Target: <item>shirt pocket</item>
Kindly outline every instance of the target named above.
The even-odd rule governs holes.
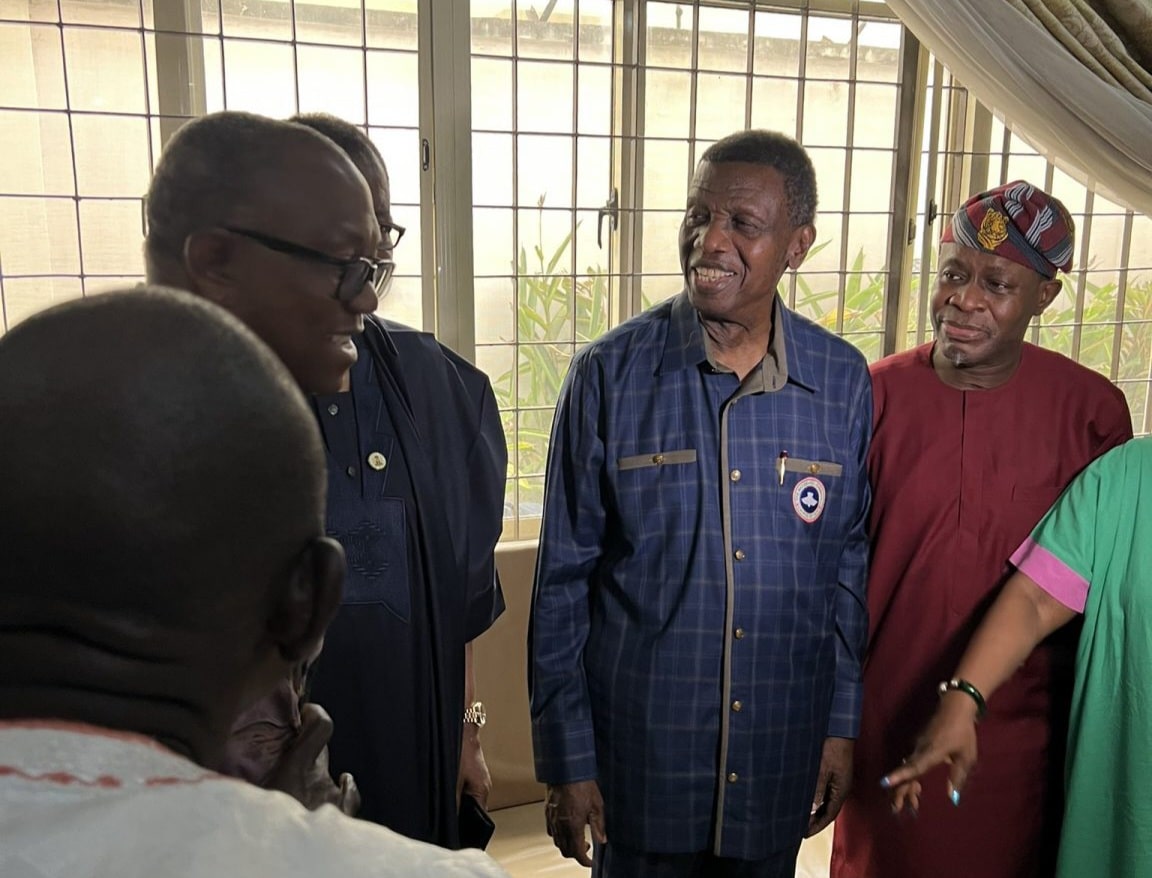
[[[682,464],[695,463],[697,459],[697,453],[695,449],[683,449],[670,451],[659,451],[651,453],[624,457],[618,459],[618,467],[620,471],[625,471],[651,467],[667,466]]]
[[[791,456],[778,458],[776,465],[776,479],[785,495],[785,501],[790,511],[792,520],[804,528],[823,522],[832,507],[836,515],[842,515],[840,483],[843,475],[843,464],[825,459]]]
[[[353,521],[342,522],[331,535],[337,538],[344,547],[347,564],[343,601],[345,605],[382,604],[402,621],[408,622],[411,614],[407,528],[405,502],[398,497],[377,498],[361,507],[362,513]]]

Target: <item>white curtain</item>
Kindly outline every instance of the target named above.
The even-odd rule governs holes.
[[[1148,72],[1140,63],[1150,35],[1145,26],[1152,21],[1151,0],[1097,0],[1092,4],[1105,14],[1095,16],[1085,0],[887,0],[887,5],[973,95],[1011,123],[1013,130],[1064,171],[1141,213],[1152,215],[1152,102],[1141,97],[1142,90],[1151,95]],[[1099,25],[1117,13],[1138,24],[1126,42],[1099,37]],[[1080,48],[1074,53],[1046,28],[1061,31]]]

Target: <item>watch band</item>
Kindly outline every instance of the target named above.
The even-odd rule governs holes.
[[[465,711],[463,717],[463,722],[467,724],[472,724],[482,729],[486,722],[486,711],[482,702],[476,701],[471,704]]]

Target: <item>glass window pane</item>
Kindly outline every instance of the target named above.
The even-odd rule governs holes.
[[[898,90],[896,86],[864,84],[856,85],[855,99],[853,143],[854,147],[872,147],[893,148],[895,141],[897,116]]]
[[[228,109],[250,111],[277,118],[286,118],[297,111],[295,73],[292,46],[282,44],[225,39],[224,44],[225,74],[225,97]]]
[[[871,211],[889,209],[892,198],[894,152],[858,149],[853,151],[850,202],[850,209],[856,211],[866,210]]]
[[[805,143],[820,146],[843,146],[847,144],[848,95],[849,89],[847,82],[838,81],[830,82],[808,80],[805,84],[804,93],[803,137]]]
[[[679,233],[684,214],[683,207],[676,211],[644,211],[642,218],[642,230],[644,245],[641,269],[645,274],[660,274],[681,275],[679,247]]]
[[[110,196],[141,197],[147,189],[150,178],[149,136],[147,119],[143,117],[75,115],[73,119],[77,181],[80,196]]]
[[[297,50],[297,67],[299,106],[300,112],[329,112],[357,125],[365,124],[365,57],[362,50],[308,46],[299,46]],[[379,125],[381,120],[373,119]]]
[[[80,264],[77,234],[77,217],[75,205],[71,199],[2,197],[0,201],[0,248],[6,285],[15,276],[34,274],[80,274]]]
[[[116,2],[116,0],[99,0],[92,2],[85,0],[60,0],[60,20],[67,24],[88,24],[115,27],[141,27],[140,3],[128,2]]]
[[[526,343],[522,341],[518,348],[518,405],[522,408],[540,407],[554,404],[574,351],[574,343],[532,342]],[[519,445],[523,448],[524,438],[518,437]],[[517,462],[522,468],[526,462],[522,459]],[[532,471],[541,472],[543,468]]]
[[[749,65],[748,50],[748,33],[750,25],[750,14],[746,11],[707,7],[700,7],[698,66],[701,70],[746,71]]]
[[[511,19],[513,4],[504,0],[471,0],[470,12],[471,22],[471,50],[473,54],[489,54],[512,55],[512,30]]]
[[[473,130],[493,130],[510,131],[513,127],[513,116],[512,61],[473,57],[471,64],[472,89],[471,95]]]
[[[419,329],[423,328],[422,282],[418,276],[402,276],[398,274],[394,277],[386,294],[380,301],[378,313],[385,318]]]
[[[57,113],[47,113],[0,111],[0,143],[5,144],[5,160],[0,163],[0,194],[72,195],[75,190],[72,168],[72,147],[67,115]]]
[[[409,0],[365,0],[365,29],[367,46],[373,47],[416,50],[418,42],[418,25],[417,4]]]
[[[408,228],[402,245],[406,251],[411,246],[412,252],[419,253],[419,218],[421,159],[420,140],[418,132],[410,129],[382,128],[369,127],[368,133],[383,157],[389,170],[392,204],[396,221]],[[411,213],[405,211],[405,205],[415,208]]]
[[[607,216],[603,220],[601,236],[603,247],[597,244],[597,211],[593,210],[576,211],[574,268],[578,272],[588,274],[602,274],[607,272],[611,242],[611,235]]]
[[[474,270],[477,277],[494,276],[505,276],[515,270],[513,235],[513,211],[507,208],[499,209],[486,209],[477,207],[473,211],[474,259]]]
[[[579,0],[579,31],[577,36],[579,43],[579,56],[582,61],[610,62],[612,50],[613,0]]]
[[[0,57],[4,58],[4,75],[0,77],[0,103],[7,107],[25,107],[39,109],[56,109],[67,107],[61,43],[59,31],[51,26],[0,23]]]
[[[643,200],[646,209],[668,209],[676,211],[677,223],[684,210],[688,185],[693,170],[690,165],[688,144],[678,140],[649,140],[645,147]]]
[[[577,204],[582,207],[598,209],[608,201],[612,180],[611,151],[611,142],[608,138],[596,137],[577,137]],[[605,220],[605,236],[608,230],[607,220]]]
[[[38,278],[20,279],[6,278],[2,290],[3,300],[4,330],[9,330],[26,318],[48,307],[82,297],[81,281],[78,277],[42,277]]]
[[[835,330],[842,283],[840,274],[833,272],[825,272],[811,271],[806,264],[803,270],[796,273],[796,292],[794,309],[800,314],[831,331]]]
[[[143,267],[142,203],[138,200],[118,200],[82,199],[79,204],[83,273],[91,275],[134,275],[140,273]]]
[[[865,271],[881,269],[887,264],[889,239],[891,226],[891,215],[886,213],[880,214],[850,214],[847,246],[847,267],[849,271]]]
[[[475,310],[476,314],[475,333],[478,354],[481,349],[479,345],[499,343],[511,343],[515,341],[516,310],[515,305],[515,279],[505,276],[503,277],[477,277],[475,281]]]
[[[840,269],[843,234],[842,226],[844,214],[822,211],[817,215],[815,240],[803,264],[806,271],[836,271]]]
[[[756,74],[765,75],[797,77],[799,69],[799,52],[802,33],[802,16],[798,14],[757,12],[755,18],[755,35],[753,69]]]
[[[814,166],[818,193],[818,206],[819,214],[817,222],[818,228],[828,226],[823,214],[844,210],[844,194],[845,164],[848,158],[847,150],[841,149],[809,148],[807,152]]]
[[[478,344],[476,350],[476,365],[489,376],[499,407],[505,410],[513,405],[515,390],[515,348],[512,344],[502,345],[492,345]],[[514,466],[514,426],[511,422],[511,415],[502,413],[509,450],[509,467]]]
[[[806,76],[811,79],[827,79],[845,82],[849,79],[853,32],[853,23],[847,19],[814,16],[809,16],[806,50]]]
[[[546,204],[550,207],[572,207],[573,145],[571,137],[521,135],[516,138],[518,179],[517,196],[518,202],[523,205]]]
[[[582,134],[595,134],[610,135],[612,131],[612,72],[611,67],[583,65],[577,69],[578,85],[577,127]]]
[[[574,69],[571,65],[539,62],[520,62],[517,66],[517,123],[520,131],[553,132],[571,132],[573,128],[573,101]]]
[[[83,28],[65,28],[65,56],[67,65],[69,102],[73,110],[108,112],[145,113],[146,109],[145,80],[141,36],[139,32]]]
[[[897,83],[901,72],[899,56],[902,43],[903,27],[899,22],[888,22],[868,20],[860,22],[857,32],[858,45],[857,70],[857,79]]]
[[[778,131],[796,138],[798,113],[798,84],[795,80],[779,78],[757,78],[752,82],[751,127]]]
[[[513,169],[515,161],[512,135],[473,133],[472,138],[473,177],[473,205],[513,205]]]
[[[646,36],[646,59],[649,66],[685,69],[690,68],[692,56],[693,6],[688,4],[657,2],[648,2],[646,6],[647,25]]]
[[[885,296],[887,292],[888,276],[886,272],[878,271],[873,273],[849,273],[844,276],[844,287],[842,333],[883,332]]]
[[[573,0],[558,0],[554,3],[548,2],[538,7],[547,13],[547,19],[541,18],[536,5],[520,2],[516,4],[518,18],[516,51],[521,57],[552,58],[571,60],[574,56]]]
[[[742,76],[708,73],[702,73],[697,76],[697,91],[695,108],[696,118],[696,133],[699,138],[717,140],[732,133],[746,128],[745,117],[747,102],[747,78]]]
[[[292,39],[292,27],[291,0],[270,0],[257,4],[251,4],[245,0],[221,0],[222,33],[228,36],[288,41]]]
[[[664,137],[683,138],[688,130],[691,116],[691,74],[687,72],[656,70],[649,70],[646,76],[646,92],[643,104],[646,137]]]
[[[308,42],[339,45],[359,46],[364,45],[362,4],[358,0],[325,0],[324,4],[294,3],[296,39],[301,42]]]
[[[1148,379],[1148,365],[1152,358],[1152,320],[1145,321],[1124,323],[1121,336],[1121,351],[1118,369],[1117,379]],[[1140,294],[1147,308],[1147,286]]]

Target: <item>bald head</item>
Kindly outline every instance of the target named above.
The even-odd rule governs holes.
[[[20,324],[0,340],[0,534],[0,688],[22,694],[5,694],[0,715],[53,715],[95,720],[65,697],[57,708],[51,692],[114,689],[121,697],[154,698],[156,689],[185,693],[201,712],[217,708],[196,681],[217,674],[240,676],[262,670],[271,682],[279,648],[274,630],[283,611],[287,576],[323,533],[325,476],[323,451],[312,415],[288,372],[270,350],[226,312],[200,299],[168,289],[109,293],[53,308]],[[46,697],[50,700],[21,708],[19,697]],[[235,701],[248,681],[240,679],[228,700]],[[218,706],[229,717],[236,703]]]

